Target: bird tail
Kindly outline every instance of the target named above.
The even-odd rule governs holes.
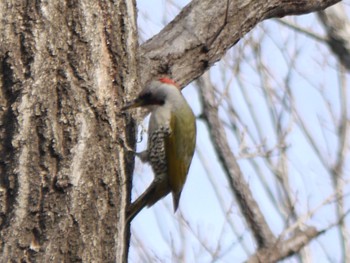
[[[178,193],[172,192],[173,199],[173,203],[174,213],[177,211],[179,204],[180,197],[181,195],[181,191]]]
[[[129,222],[146,206],[150,207],[150,206],[154,205],[157,201],[166,196],[170,191],[169,187],[166,180],[158,181],[160,180],[154,180],[141,196],[140,196],[131,204],[130,205],[127,212],[127,222]]]

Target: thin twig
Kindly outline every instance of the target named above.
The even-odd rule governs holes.
[[[197,80],[197,83],[200,88],[200,93],[203,106],[203,116],[209,128],[209,131],[212,137],[213,143],[219,158],[228,177],[229,183],[231,187],[242,212],[252,231],[255,238],[255,240],[260,248],[269,246],[274,243],[275,238],[264,217],[258,205],[254,199],[235,158],[229,147],[224,128],[218,116],[218,108],[215,102],[214,93],[214,88],[210,81],[208,73],[207,73]]]

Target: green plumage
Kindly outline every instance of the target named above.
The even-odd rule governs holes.
[[[183,105],[183,107],[172,113],[170,125],[172,131],[170,135],[165,138],[165,144],[167,164],[167,173],[169,180],[169,184],[173,197],[174,212],[178,208],[180,196],[187,177],[188,172],[192,159],[195,147],[196,135],[196,131],[195,118],[192,111],[188,105]]]
[[[139,107],[149,107],[151,111],[151,115],[149,127],[148,149],[141,153],[137,154],[142,160],[150,163],[154,173],[154,180],[144,193],[140,196],[130,205],[127,215],[127,223],[145,206],[151,206],[166,195],[171,192],[173,196],[174,211],[178,209],[181,193],[187,176],[194,152],[196,140],[196,128],[195,117],[191,109],[174,82],[169,79],[163,78],[156,81],[152,81],[139,95],[134,101],[123,108],[124,109]]]

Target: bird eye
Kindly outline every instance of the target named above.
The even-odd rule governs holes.
[[[149,91],[143,92],[145,93],[140,94],[139,99],[143,101],[144,103],[144,105],[163,105],[165,103],[165,99],[163,97],[153,93]]]
[[[139,98],[143,103],[145,105],[150,105],[157,104],[156,102],[155,104],[155,99],[152,93],[148,91],[141,93],[139,97]]]
[[[146,101],[151,99],[151,94],[148,90],[148,92],[146,92],[142,94],[141,94],[140,98],[143,100],[147,100]]]

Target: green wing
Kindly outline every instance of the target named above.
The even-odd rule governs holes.
[[[165,144],[167,163],[167,170],[169,181],[169,185],[173,194],[174,211],[176,211],[178,206],[181,193],[186,180],[187,175],[194,152],[196,135],[195,118],[190,108],[188,113],[186,111],[186,119],[182,119],[178,117],[174,117],[176,114],[172,114],[173,117],[171,118],[170,123],[171,130],[170,135],[165,138]]]

